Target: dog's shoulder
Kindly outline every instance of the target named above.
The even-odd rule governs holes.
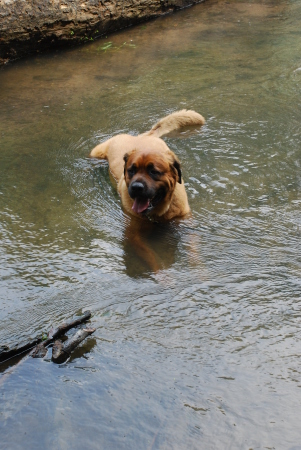
[[[191,211],[189,206],[188,199],[183,180],[181,184],[177,183],[175,189],[171,202],[168,209],[162,217],[165,220],[170,220],[177,217],[183,217],[188,215]]]

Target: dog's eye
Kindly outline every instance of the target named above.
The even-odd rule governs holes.
[[[131,166],[131,167],[127,169],[127,172],[129,176],[130,177],[134,176],[137,171],[136,167],[135,166]]]
[[[148,169],[148,172],[150,176],[155,177],[160,176],[161,174],[161,172],[157,170],[153,167],[152,167]]]

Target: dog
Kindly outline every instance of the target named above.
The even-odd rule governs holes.
[[[185,217],[190,211],[187,195],[181,173],[181,166],[177,157],[160,137],[187,126],[205,125],[205,120],[203,116],[194,111],[185,109],[173,113],[165,117],[155,124],[148,132],[135,136],[124,134],[117,135],[98,145],[91,151],[90,156],[101,159],[106,159],[109,164],[110,171],[118,184],[118,189],[123,207],[129,214],[139,218],[162,222],[177,218]]]

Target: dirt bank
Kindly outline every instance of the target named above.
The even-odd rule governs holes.
[[[64,0],[0,0],[0,65],[12,60],[22,57],[31,53],[43,51],[53,48],[79,44],[96,39],[97,37],[159,16],[200,2],[205,0]]]

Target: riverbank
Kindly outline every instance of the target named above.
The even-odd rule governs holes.
[[[19,0],[0,0],[0,65],[23,57],[32,53],[41,52],[60,47],[77,45],[94,40],[101,36],[157,17],[200,2],[205,0],[86,0],[33,0],[29,1]]]

